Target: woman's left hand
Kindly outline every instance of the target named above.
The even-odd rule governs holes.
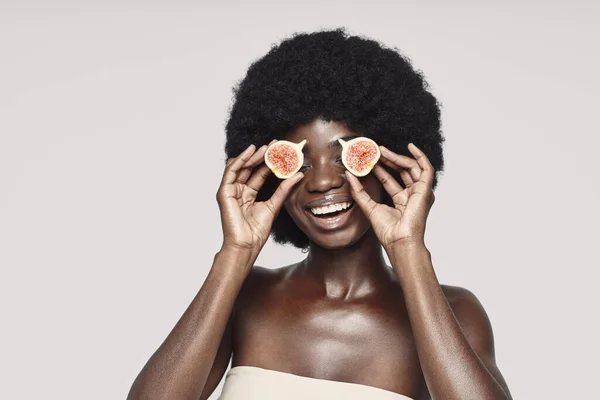
[[[375,233],[386,250],[396,246],[402,246],[406,244],[424,244],[424,236],[426,220],[435,198],[432,188],[434,169],[426,155],[411,142],[407,147],[416,159],[397,154],[382,146],[380,162],[393,169],[398,170],[405,187],[404,189],[393,176],[380,165],[376,164],[372,172],[379,180],[392,199],[394,207],[375,202],[364,189],[358,178],[346,170],[346,175],[351,187],[352,195],[354,199],[370,221]]]

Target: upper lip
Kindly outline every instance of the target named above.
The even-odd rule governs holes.
[[[322,198],[306,204],[306,208],[309,209],[317,207],[322,207],[340,203],[349,202],[353,202],[352,197],[348,195],[333,195],[333,197],[329,196],[325,198]]]

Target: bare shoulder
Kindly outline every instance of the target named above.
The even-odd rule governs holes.
[[[291,268],[293,268],[295,264],[290,265],[278,268],[268,268],[260,266],[253,266],[242,286],[242,287],[238,296],[238,303],[243,304],[248,304],[280,288],[283,282],[285,282]]]
[[[243,360],[256,360],[258,356],[250,356],[255,345],[253,340],[260,342],[267,341],[273,330],[279,330],[279,323],[286,318],[287,312],[282,314],[283,309],[281,305],[286,298],[287,289],[286,278],[288,267],[272,269],[259,266],[254,266],[249,273],[241,288],[236,300],[234,308],[234,336],[237,350],[239,355],[235,362],[247,362]]]
[[[449,304],[461,325],[468,323],[475,323],[479,325],[486,325],[480,328],[489,327],[489,320],[486,312],[483,306],[475,294],[471,291],[463,287],[446,285],[440,285],[444,293]]]
[[[473,292],[465,288],[458,286],[444,285],[440,285],[451,307],[454,309],[454,307],[477,306],[481,306],[480,302]]]
[[[244,281],[244,286],[248,288],[267,284],[271,284],[276,283],[286,278],[289,271],[294,265],[294,264],[276,268],[268,268],[260,266],[253,266],[248,275],[245,282]]]
[[[474,293],[467,289],[459,286],[441,285],[442,289],[451,308],[466,336],[473,347],[481,351],[493,354],[493,334],[490,320],[486,311],[481,303]]]
[[[480,359],[495,379],[503,388],[509,398],[512,398],[507,384],[496,363],[495,356],[495,351],[494,336],[491,323],[487,313],[477,297],[470,290],[460,287],[455,286],[441,285],[442,289],[453,312],[463,332],[469,343]]]

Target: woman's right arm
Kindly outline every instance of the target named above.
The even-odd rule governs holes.
[[[230,335],[224,335],[236,298],[245,279],[246,273],[254,259],[252,255],[238,249],[223,248],[216,255],[211,269],[203,285],[179,321],[163,343],[153,355],[136,378],[128,395],[128,400],[139,399],[199,399],[210,373],[223,337],[230,341]],[[231,350],[227,343],[223,343],[224,348],[229,350],[227,355],[221,355],[229,360]]]
[[[256,195],[271,171],[263,163],[266,145],[257,150],[252,145],[236,158],[228,160],[217,196],[223,230],[223,244],[221,250],[216,254],[208,276],[197,294],[172,331],[136,377],[128,395],[127,400],[142,399],[146,400],[161,399],[185,399],[196,400],[208,397],[216,385],[220,380],[227,366],[231,352],[231,327],[232,311],[239,292],[259,253],[268,238],[272,224],[290,190],[303,176],[300,172],[281,183],[271,198],[263,202],[255,202]]]

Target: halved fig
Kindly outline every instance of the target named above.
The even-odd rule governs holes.
[[[304,161],[304,155],[302,150],[307,141],[306,139],[298,143],[282,140],[277,141],[268,147],[265,153],[265,163],[273,172],[278,178],[283,179],[289,178],[299,171]]]
[[[360,177],[367,175],[373,168],[378,161],[381,155],[379,146],[372,139],[365,137],[358,137],[347,141],[338,138],[339,143],[342,145],[342,161],[345,167],[355,176]]]

